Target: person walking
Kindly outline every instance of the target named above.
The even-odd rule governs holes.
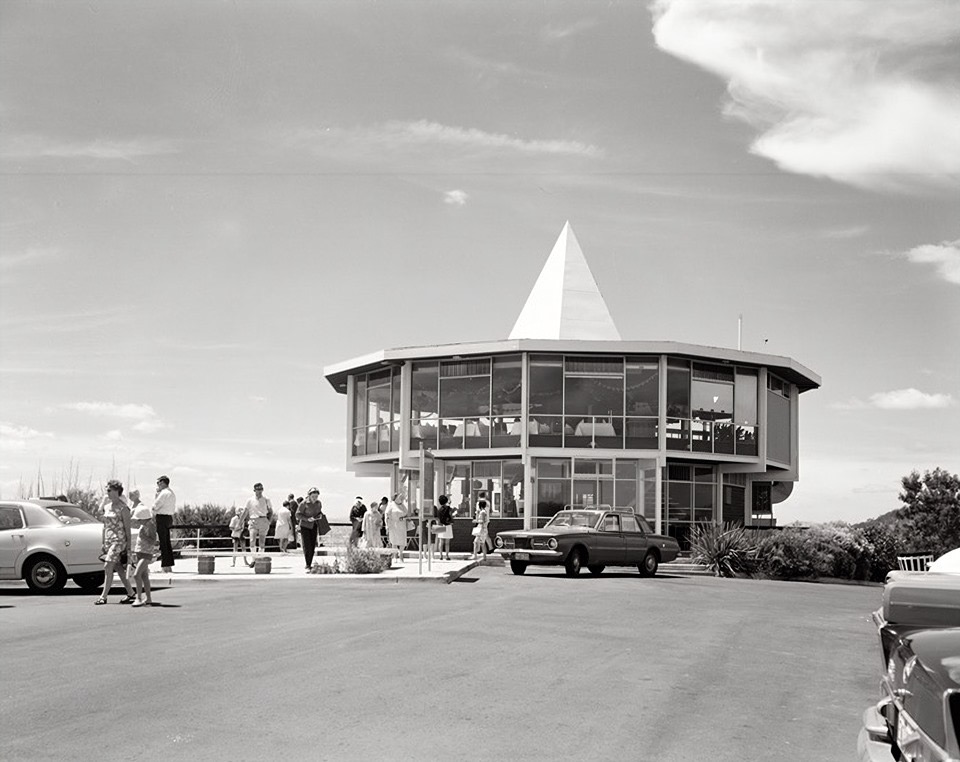
[[[319,499],[319,489],[313,486],[309,491],[306,500],[299,507],[296,513],[296,520],[300,529],[301,544],[304,556],[306,571],[311,569],[317,545],[318,527],[319,520],[323,517],[322,504]]]
[[[362,501],[362,497],[357,496],[349,515],[352,528],[348,543],[352,546],[357,546],[362,535],[362,526],[363,518],[366,508]]]
[[[234,508],[230,508],[232,514],[229,523],[229,528],[231,535],[233,554],[231,566],[236,566],[237,555],[243,551],[242,542],[243,523],[238,512]]]
[[[132,555],[135,559],[134,580],[136,587],[136,599],[132,607],[153,606],[149,573],[149,564],[154,559],[157,548],[158,533],[155,519],[150,508],[144,505],[139,505],[132,513],[132,523],[138,526],[138,532]]]
[[[277,517],[274,532],[274,537],[277,541],[279,548],[282,553],[286,553],[288,545],[293,536],[291,511],[289,506],[289,502],[285,501],[277,512]]]
[[[362,537],[359,544],[361,547],[372,548],[378,548],[383,546],[380,543],[380,531],[382,519],[376,503],[372,503],[370,507],[363,516],[362,521]]]
[[[127,576],[125,568],[128,562],[131,536],[131,520],[129,507],[122,498],[123,484],[116,480],[110,480],[107,485],[107,496],[102,505],[103,513],[101,519],[103,526],[102,545],[103,549],[102,558],[104,562],[104,581],[102,593],[95,602],[96,606],[105,604],[112,585],[115,571],[123,585],[127,595],[120,603],[131,603],[137,599]]]
[[[273,513],[272,505],[269,499],[263,496],[263,484],[258,482],[253,486],[254,496],[247,501],[241,519],[246,521],[248,526],[250,547],[253,554],[266,552],[266,541]],[[248,565],[253,566],[254,562]]]
[[[170,488],[170,480],[167,475],[158,476],[156,495],[152,511],[156,519],[160,552],[161,568],[164,573],[169,573],[173,572],[174,559],[170,535],[171,528],[176,508],[176,497]]]
[[[475,560],[480,552],[485,561],[487,557],[487,551],[486,544],[488,537],[489,514],[487,508],[487,501],[482,499],[477,502],[477,508],[474,520],[475,525],[472,531],[474,541],[473,544],[473,557]]]
[[[388,505],[385,512],[385,521],[387,529],[389,545],[397,551],[398,559],[402,564],[403,558],[403,550],[407,542],[406,525],[406,511],[403,505],[403,493],[397,493],[394,498]]]
[[[445,495],[438,496],[438,506],[436,517],[439,527],[436,536],[437,553],[441,560],[443,560],[445,550],[446,560],[450,560],[450,543],[453,537],[453,521],[456,511],[453,507],[449,505],[449,498]]]

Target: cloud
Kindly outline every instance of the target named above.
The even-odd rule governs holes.
[[[0,152],[0,158],[17,160],[45,158],[72,159],[89,159],[101,161],[123,161],[134,163],[141,158],[179,153],[179,148],[169,140],[153,138],[144,138],[121,140],[98,139],[87,141],[73,141],[38,135],[21,135],[12,137],[4,141],[4,145]]]
[[[953,406],[956,402],[950,394],[935,393],[931,394],[922,392],[912,387],[911,388],[875,393],[871,395],[867,401],[854,398],[842,403],[833,403],[830,407],[841,410],[859,410],[872,408],[886,410],[905,410],[940,409]]]
[[[104,435],[104,439],[111,441],[123,441],[123,435],[121,431],[117,429],[108,431]]]
[[[744,121],[758,132],[750,151],[773,161],[785,171],[822,177],[868,189],[903,190],[934,186],[956,188],[960,182],[960,99],[957,95],[957,36],[960,32],[960,14],[950,12],[941,0],[831,0],[827,2],[785,2],[777,0],[653,0],[654,36],[660,48],[719,76],[728,82],[725,115]]]
[[[910,262],[922,264],[932,264],[936,266],[937,272],[947,282],[960,285],[960,239],[940,244],[930,244],[914,247],[903,254]]]
[[[553,139],[528,139],[466,127],[452,126],[426,120],[413,121],[391,121],[377,125],[349,130],[337,127],[291,131],[285,133],[287,142],[296,147],[305,147],[319,154],[355,158],[376,158],[428,151],[434,159],[439,149],[449,149],[472,156],[487,157],[493,155],[516,156],[567,156],[589,158],[602,157],[604,152],[599,147],[575,140]]]
[[[444,198],[444,203],[449,205],[460,206],[465,205],[469,196],[465,191],[456,189],[455,190],[451,190],[445,193]]]
[[[26,450],[29,441],[44,438],[50,438],[54,435],[49,432],[42,432],[26,426],[12,424],[4,422],[0,422],[0,450],[10,452],[17,452]]]
[[[547,42],[554,42],[577,36],[598,26],[600,22],[596,19],[582,19],[572,23],[561,26],[551,24],[544,29],[542,35]]]
[[[861,237],[869,231],[869,226],[865,225],[852,226],[839,228],[833,228],[822,231],[820,234],[822,238],[830,239],[843,240],[857,238]]]
[[[168,428],[168,425],[159,418],[151,405],[130,403],[122,404],[107,402],[78,402],[61,405],[62,408],[97,416],[110,417],[136,421],[136,424],[132,426],[133,430],[143,433],[152,433],[161,429]]]
[[[60,256],[62,250],[55,248],[34,247],[18,252],[0,256],[0,273],[8,272],[14,269],[45,261]]]

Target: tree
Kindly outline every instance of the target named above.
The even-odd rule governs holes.
[[[906,538],[911,550],[929,551],[937,555],[960,546],[960,477],[938,467],[931,471],[926,471],[921,478],[919,471],[914,471],[900,480],[903,488],[898,498],[905,504],[897,516],[904,524]]]

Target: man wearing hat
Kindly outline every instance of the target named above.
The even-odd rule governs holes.
[[[152,511],[156,518],[158,540],[160,551],[161,568],[164,573],[171,573],[173,569],[174,559],[170,536],[170,530],[176,508],[176,496],[169,487],[170,481],[169,476],[161,475],[157,480],[156,495]]]
[[[266,552],[266,540],[273,512],[270,500],[263,496],[263,485],[258,482],[253,486],[254,496],[248,500],[241,515],[241,521],[246,520],[248,524],[251,553]]]
[[[350,520],[352,527],[351,534],[349,540],[349,544],[356,547],[362,534],[362,522],[366,509],[361,496],[357,496],[356,501],[350,512]]]

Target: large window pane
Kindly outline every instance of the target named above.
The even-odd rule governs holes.
[[[675,361],[670,361],[668,365],[667,380],[667,415],[671,417],[688,418],[690,414],[690,371],[688,363]]]
[[[533,356],[530,362],[530,415],[561,414],[563,410],[563,365],[560,357]]]
[[[366,376],[356,379],[354,399],[353,423],[354,427],[364,427],[366,424]]]
[[[522,462],[510,461],[503,461],[503,516],[507,518],[524,517],[524,471]]]
[[[438,395],[438,367],[436,363],[415,363],[412,368],[411,381],[411,409],[413,418],[422,418],[435,417],[439,414]]]
[[[767,391],[767,416],[768,420],[767,439],[767,458],[786,464],[790,463],[790,401],[775,392]]]
[[[655,360],[628,360],[626,366],[626,414],[632,416],[657,416],[659,409],[659,363]]]
[[[521,412],[522,400],[522,372],[521,361],[519,357],[506,357],[502,358],[494,358],[492,377],[492,393],[491,398],[493,415],[517,415]]]
[[[755,371],[738,370],[736,374],[734,419],[737,424],[752,426],[757,423],[757,403],[758,379]]]
[[[623,415],[623,379],[614,377],[598,377],[568,376],[566,380],[565,397],[565,414],[570,415],[579,415],[603,417]]]
[[[440,414],[444,417],[464,417],[485,415],[489,413],[490,393],[490,376],[473,377],[440,378]]]
[[[569,480],[543,479],[537,479],[537,495],[536,516],[541,517],[551,517],[570,503],[570,494],[571,484]]]
[[[692,395],[693,417],[705,420],[712,420],[731,421],[733,413],[734,388],[732,384],[698,379],[694,378],[692,382]]]

